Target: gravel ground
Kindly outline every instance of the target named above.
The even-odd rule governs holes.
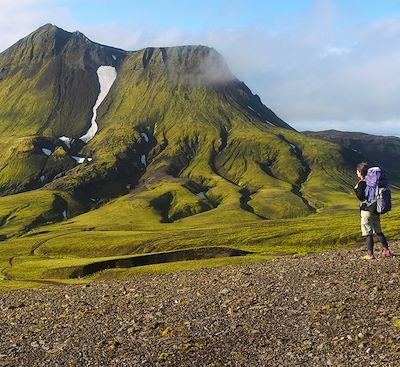
[[[95,282],[87,285],[55,287],[0,293],[0,366],[243,366],[400,366],[400,317],[400,267],[400,257],[364,261],[359,258],[364,253],[361,249],[274,260],[259,264],[187,271],[170,274],[141,276],[122,281]],[[397,253],[400,244],[391,244]]]

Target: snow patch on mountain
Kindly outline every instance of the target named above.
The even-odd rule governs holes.
[[[52,153],[52,151],[46,148],[42,148],[42,152],[47,156],[50,156]]]
[[[196,194],[196,195],[203,199],[207,199],[205,195],[205,193],[206,192],[202,191]]]
[[[144,138],[145,142],[149,142],[149,138],[147,134],[144,132],[143,133],[142,131],[141,136]]]
[[[86,143],[90,141],[95,135],[98,129],[98,126],[96,121],[97,115],[97,109],[103,101],[107,95],[116,78],[117,74],[116,69],[111,66],[100,66],[97,71],[98,78],[100,86],[100,92],[98,96],[97,100],[93,108],[93,116],[91,121],[91,125],[89,129],[86,134],[80,137],[80,141],[81,140]]]
[[[248,105],[246,106],[260,117],[262,117],[260,113],[259,113],[251,107]]]
[[[112,55],[112,57],[114,60],[115,62],[117,59],[118,58],[114,55]]]
[[[79,164],[81,164],[85,162],[85,158],[76,156],[71,156],[71,158],[72,158]]]
[[[59,137],[59,141],[60,139],[70,150],[71,146],[71,139],[65,136],[61,136],[63,137]]]
[[[145,155],[141,155],[141,163],[146,167],[147,166],[146,157]]]

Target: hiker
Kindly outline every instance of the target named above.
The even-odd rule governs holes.
[[[368,260],[374,259],[374,243],[373,234],[375,233],[383,247],[383,250],[381,254],[382,257],[391,257],[392,255],[387,242],[386,238],[383,233],[381,228],[380,215],[377,209],[377,203],[375,193],[376,188],[373,189],[374,200],[370,203],[366,192],[367,186],[366,177],[369,171],[368,165],[366,162],[358,163],[356,173],[359,179],[360,179],[354,188],[357,198],[361,201],[360,206],[361,228],[362,236],[366,237],[367,249],[368,253],[362,258]],[[379,172],[378,179],[381,172],[379,167],[371,168],[372,175],[374,173]],[[378,185],[377,179],[374,185]]]

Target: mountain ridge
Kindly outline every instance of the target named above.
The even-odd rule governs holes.
[[[355,152],[360,154],[360,160],[366,161],[372,165],[379,165],[387,171],[394,184],[398,184],[400,177],[400,170],[398,166],[396,157],[400,155],[400,138],[395,136],[389,136],[375,135],[359,132],[351,132],[332,130],[326,130],[317,132],[307,131],[303,132],[305,135],[326,140],[335,143],[339,144]]]

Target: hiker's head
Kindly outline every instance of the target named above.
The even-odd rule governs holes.
[[[364,162],[362,162],[357,165],[357,169],[356,173],[357,175],[360,179],[364,179],[367,173],[368,169],[368,163]]]

